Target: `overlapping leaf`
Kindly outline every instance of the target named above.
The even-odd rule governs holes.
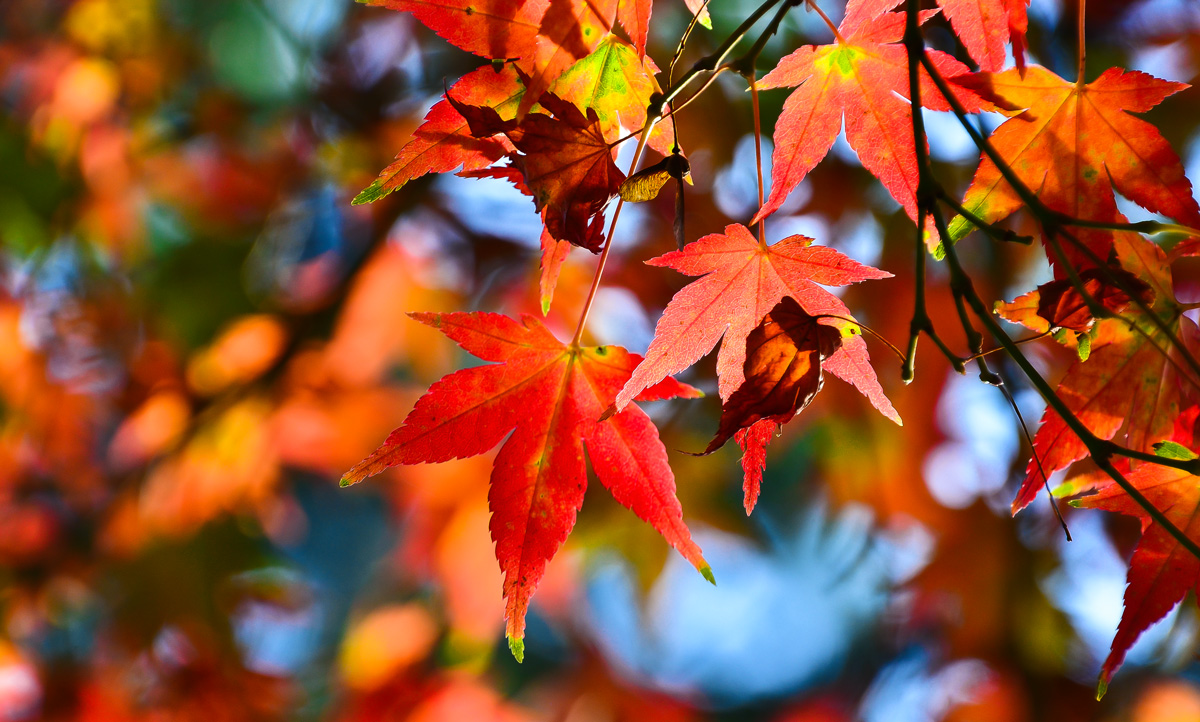
[[[1073,363],[1055,392],[1090,432],[1103,439],[1117,439],[1134,450],[1149,451],[1152,444],[1169,436],[1179,413],[1195,403],[1195,381],[1186,375],[1186,365],[1165,334],[1141,312],[1128,311],[1123,318],[1100,320],[1087,362]],[[1193,350],[1199,348],[1195,323],[1180,314],[1170,287],[1170,271],[1162,251],[1156,245],[1134,234],[1116,233],[1121,264],[1139,275],[1154,291],[1156,299],[1152,310],[1168,321],[1167,328]],[[1086,447],[1053,409],[1047,409],[1032,444],[1047,475],[1088,455]],[[1014,513],[1030,503],[1044,484],[1035,458],[1030,460],[1022,486],[1012,504]]]
[[[938,4],[972,57],[984,71],[997,71],[1001,69],[1006,57],[1006,47],[1011,42],[1014,57],[1019,68],[1024,67],[1025,34],[1028,26],[1027,12],[1028,0],[938,0]]]
[[[466,121],[447,99],[443,99],[432,107],[421,126],[414,132],[413,137],[400,151],[393,162],[385,168],[374,182],[354,199],[354,204],[373,202],[400,188],[409,181],[428,173],[443,173],[457,170],[472,171],[487,167],[514,149],[504,136],[477,138],[471,134]],[[513,67],[506,67],[499,72],[485,66],[463,76],[453,87],[453,94],[463,104],[493,108],[502,120],[514,119],[523,88]]]
[[[562,266],[570,250],[571,245],[567,242],[554,239],[544,228],[540,238],[541,252],[539,266],[539,302],[543,314],[548,314]]]
[[[520,58],[535,44],[543,17],[550,3],[545,0],[364,0],[365,4],[400,11],[407,11],[445,40],[466,51],[490,59]]]
[[[1096,320],[1084,296],[1075,287],[1070,279],[1059,279],[1041,285],[1035,290],[1022,295],[1010,302],[996,303],[996,312],[1009,321],[1022,324],[1039,333],[1061,328],[1081,333],[1091,330]],[[1110,314],[1122,314],[1133,302],[1123,287],[1131,289],[1148,305],[1154,302],[1153,290],[1134,275],[1118,267],[1103,268],[1088,268],[1078,273],[1083,288],[1093,300]]]
[[[747,339],[744,381],[729,397],[724,404],[717,434],[704,451],[709,454],[724,445],[731,436],[764,420],[777,424],[785,423],[805,408],[823,386],[822,363],[841,346],[841,335],[837,328],[823,324],[803,310],[791,296],[782,299],[750,333]]]
[[[653,0],[619,0],[616,17],[633,42],[639,56],[645,56],[649,27],[649,23],[652,12]]]
[[[452,313],[448,314],[413,314],[414,318],[439,329],[470,353],[494,364],[459,370],[434,384],[382,446],[344,475],[343,484],[353,483],[393,465],[437,462],[483,454],[508,436],[495,459],[489,497],[492,536],[504,578],[508,640],[516,657],[522,659],[526,609],[549,561],[572,529],[586,489],[585,449],[598,478],[620,502],[654,527],[710,580],[712,574],[684,524],[667,455],[652,421],[637,407],[627,408],[601,424],[596,421],[628,378],[640,358],[618,347],[573,348],[558,341],[535,317],[525,316],[519,321],[494,313]],[[643,398],[658,399],[699,396],[699,391],[667,378],[644,390]]]
[[[723,337],[717,363],[721,399],[728,399],[744,381],[747,337],[769,311],[785,297],[792,296],[809,315],[829,314],[850,317],[849,309],[838,298],[818,285],[845,285],[866,280],[891,277],[890,273],[860,264],[831,248],[811,245],[811,239],[795,235],[769,247],[761,246],[744,225],[727,225],[724,234],[713,234],[646,263],[701,277],[676,293],[657,324],[654,338],[644,359],[616,398],[615,409],[622,409],[645,389],[690,366],[710,351]],[[824,369],[855,386],[886,417],[900,424],[900,418],[880,386],[862,337],[851,337],[825,362]],[[747,491],[761,479],[761,466],[758,475],[747,478]],[[756,434],[750,437],[761,441],[770,435]],[[752,457],[761,450],[746,450]]]
[[[575,62],[591,53],[612,28],[617,12],[616,0],[425,0],[364,0],[369,4],[412,13],[421,22],[453,45],[488,59],[511,60],[527,75],[526,93],[520,98],[517,115],[523,117],[557,78]]]
[[[574,105],[549,94],[544,94],[540,103],[554,115],[531,113],[520,121],[504,121],[493,108],[463,105],[451,93],[448,98],[454,107],[467,121],[475,137],[486,138],[503,133],[520,153],[511,156],[513,166],[484,172],[489,175],[508,178],[532,195],[551,236],[594,251],[598,250],[603,240],[601,211],[625,177],[613,161],[613,153],[603,135],[598,116],[590,108],[586,117]]]
[[[1114,190],[1150,210],[1192,226],[1200,225],[1200,210],[1177,154],[1153,126],[1129,114],[1148,111],[1165,98],[1189,86],[1165,81],[1140,72],[1109,69],[1093,82],[1081,85],[1066,81],[1045,68],[1031,65],[1024,73],[1014,70],[959,78],[959,82],[1013,115],[991,135],[991,142],[1022,183],[1035,191],[1044,205],[1073,217],[1107,222],[1121,220],[1115,204]],[[1005,180],[994,163],[985,155],[964,198],[966,208],[988,223],[1002,220],[1024,204]],[[1109,233],[1079,234],[1100,258],[1106,258],[1112,246]],[[956,240],[974,228],[961,216],[951,223],[950,236]],[[1067,248],[1073,263],[1082,266],[1094,264]]]
[[[829,46],[804,46],[787,56],[759,82],[759,88],[797,87],[785,102],[775,128],[771,194],[754,221],[777,211],[788,195],[827,154],[845,121],[846,138],[865,168],[881,180],[893,197],[902,204],[910,216],[916,218],[915,194],[918,177],[912,128],[906,49],[895,42],[903,35],[904,13],[878,13],[889,4],[865,0],[851,1],[839,30],[841,38]],[[922,70],[921,105],[938,110],[949,110],[947,103]],[[940,73],[948,78],[967,72],[967,67],[942,52],[929,52]],[[978,98],[966,91],[959,98],[971,110],[978,110]]]
[[[587,57],[610,32],[614,24],[617,8],[617,0],[550,0],[532,51],[527,48],[516,62],[528,74],[527,91],[518,108],[518,116],[523,116],[536,102],[540,102],[542,94],[569,68],[577,61]]]
[[[621,125],[632,132],[640,129],[646,122],[646,111],[652,95],[661,90],[654,76],[659,70],[648,56],[639,56],[631,46],[616,36],[608,36],[590,55],[574,64],[555,82],[552,91],[555,95],[572,102],[583,112],[592,109],[598,114],[606,138],[613,142],[619,138]],[[648,140],[649,145],[663,155],[669,154],[675,142],[671,123],[657,123]]]

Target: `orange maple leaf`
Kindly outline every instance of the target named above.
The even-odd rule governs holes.
[[[979,93],[984,99],[1014,115],[993,133],[990,141],[1024,185],[1036,191],[1041,202],[1050,209],[1078,218],[1107,222],[1125,221],[1116,208],[1114,190],[1147,209],[1192,226],[1200,225],[1200,211],[1178,156],[1154,126],[1129,114],[1147,111],[1188,85],[1161,80],[1141,72],[1111,68],[1087,85],[1068,82],[1041,66],[1030,66],[1023,74],[1015,70],[961,77],[956,82]],[[1001,175],[995,164],[985,154],[962,203],[968,210],[986,222],[1000,221],[1024,205],[1022,200]],[[1078,232],[1078,236],[1101,258],[1106,258],[1113,245],[1110,232]],[[960,216],[950,223],[950,237],[956,241],[975,227]],[[1095,265],[1068,247],[1068,256],[1075,265]]]

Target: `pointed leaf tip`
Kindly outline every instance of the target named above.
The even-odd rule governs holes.
[[[524,653],[524,644],[523,639],[510,636],[508,638],[508,643],[510,651],[515,659],[519,663],[523,663]]]
[[[390,191],[381,191],[382,183],[377,179],[355,196],[351,203],[354,206],[366,204],[373,202],[389,194]]]
[[[698,569],[702,576],[710,583],[714,586],[716,586],[716,582],[710,565],[705,564]]]
[[[351,486],[353,482],[349,477],[343,476],[339,482],[339,487],[344,488]]]
[[[1104,697],[1107,691],[1108,687],[1108,682],[1102,676],[1098,681],[1096,692],[1096,700],[1099,701]]]

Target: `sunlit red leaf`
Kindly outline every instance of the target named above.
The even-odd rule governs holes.
[[[1012,39],[1013,50],[1019,66],[1023,65],[1024,32],[1027,26],[1026,10],[1029,0],[938,0],[939,5],[970,54],[984,71],[996,71],[1002,68],[1006,56],[1005,48]]]
[[[700,278],[677,293],[663,312],[645,358],[616,398],[614,409],[621,410],[645,388],[692,365],[723,338],[717,361],[720,396],[727,400],[745,380],[746,339],[766,314],[787,295],[797,300],[802,309],[812,315],[830,314],[849,318],[850,311],[837,297],[817,285],[846,285],[866,280],[891,277],[889,273],[859,263],[830,248],[811,245],[811,239],[795,235],[769,247],[761,246],[745,226],[727,225],[724,234],[711,234],[678,250],[647,262]],[[871,366],[865,342],[859,337],[848,338],[826,362],[824,369],[857,387],[885,417],[899,423],[901,419],[886,397]]]
[[[544,228],[540,238],[541,253],[539,268],[539,297],[540,305],[543,315],[549,312],[563,262],[569,253],[571,244],[567,242],[554,239]]]
[[[743,474],[744,509],[748,516],[754,509],[760,492],[762,479],[766,463],[766,447],[775,436],[778,425],[772,420],[762,420],[747,428],[739,430],[733,438],[743,452],[741,463]]]
[[[353,483],[393,465],[435,462],[483,454],[508,436],[495,460],[489,498],[496,555],[505,574],[504,589],[510,646],[519,660],[523,654],[524,619],[528,603],[549,562],[572,528],[585,491],[584,446],[598,477],[618,501],[650,523],[698,569],[711,576],[683,521],[666,452],[651,421],[639,408],[628,409],[602,423],[596,422],[639,360],[616,346],[583,348],[564,346],[532,315],[519,322],[496,313],[415,314],[414,318],[440,329],[471,353],[494,364],[461,370],[435,383],[383,446],[344,475],[343,484]],[[679,384],[676,391],[699,393]]]
[[[440,36],[457,47],[483,57],[502,59],[522,57],[535,43],[543,15],[549,4],[548,0],[421,0],[363,0],[366,4],[401,11],[407,11]]]
[[[646,263],[668,267],[687,275],[701,277],[676,294],[660,319],[646,356],[616,399],[616,409],[621,409],[644,389],[690,366],[713,348],[723,336],[717,365],[722,399],[727,397],[743,383],[747,335],[784,296],[792,296],[807,313],[850,316],[848,308],[835,296],[817,285],[841,285],[891,277],[890,273],[860,264],[830,247],[811,245],[813,240],[796,235],[764,248],[743,225],[727,225],[724,234],[712,234],[688,245],[683,251],[674,251]],[[861,338],[850,338],[829,360],[825,369],[857,387],[887,418],[900,419],[880,388]]]
[[[650,19],[652,12],[653,0],[619,0],[617,11],[617,17],[620,23],[633,42],[639,56],[645,56]]]
[[[1112,676],[1123,662],[1127,652],[1143,631],[1160,619],[1200,583],[1200,561],[1161,526],[1152,520],[1145,510],[1114,482],[1109,481],[1094,494],[1075,501],[1075,505],[1117,512],[1139,518],[1142,526],[1142,536],[1131,558],[1124,599],[1124,611],[1108,657],[1103,664],[1100,675],[1100,690],[1102,694]],[[1194,541],[1200,542],[1200,478],[1178,469],[1147,463],[1140,465],[1127,476],[1128,481],[1135,487],[1179,529]]]
[[[770,196],[754,218],[755,222],[777,211],[789,194],[828,153],[845,119],[846,137],[865,168],[881,180],[893,197],[902,204],[910,216],[916,218],[917,169],[912,127],[907,58],[905,48],[897,43],[903,32],[903,13],[876,14],[879,9],[868,0],[850,3],[839,30],[843,40],[824,46],[804,46],[787,56],[758,83],[760,88],[796,87],[785,103],[776,125]],[[950,108],[922,70],[921,105],[942,111]],[[932,50],[929,55],[943,76],[950,77],[968,72],[966,67],[948,55]],[[978,109],[978,100],[969,91],[958,98],[971,110]]]

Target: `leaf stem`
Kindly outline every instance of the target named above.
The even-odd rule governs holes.
[[[1078,88],[1083,88],[1086,82],[1086,51],[1085,32],[1086,0],[1078,0],[1077,33],[1078,61],[1078,71],[1076,84]]]
[[[822,19],[833,33],[836,41],[840,44],[844,44],[845,40],[838,28],[817,4],[815,0],[805,0],[807,7],[815,11]]]
[[[1030,448],[1032,457],[1035,462],[1042,480],[1052,510],[1058,520],[1068,542],[1072,541],[1070,531],[1050,487],[1048,478],[1033,440],[1022,414],[1014,398],[1005,385],[1001,384],[998,387],[1005,397],[1016,416],[1024,437]]]
[[[1052,335],[1052,331],[1048,330],[1032,336],[1015,340],[1013,344],[1020,345],[1042,339]],[[965,362],[975,360],[976,358],[983,357],[1005,350],[1003,346],[999,346],[967,357],[962,360]]]
[[[757,174],[758,202],[758,208],[762,207],[765,201],[764,192],[764,182],[761,143],[761,125],[759,99],[756,83],[755,73],[751,72],[748,79],[750,87],[754,125],[755,147],[755,154]],[[767,246],[765,228],[766,218],[761,218],[757,225],[758,236],[760,247],[765,250]]]
[[[618,196],[618,201],[613,213],[604,247],[601,253],[591,285],[575,331],[570,344],[572,348],[578,348],[591,309],[593,305],[613,242],[617,222],[625,200]],[[632,175],[636,170],[646,147],[649,135],[653,128],[653,124],[647,124],[644,128],[632,161],[630,167],[628,175]]]
[[[841,320],[850,323],[868,333],[881,342],[888,348],[903,362],[906,357],[898,348],[885,337],[868,326],[853,318],[834,314],[820,314],[813,317],[814,319],[829,318]]]

